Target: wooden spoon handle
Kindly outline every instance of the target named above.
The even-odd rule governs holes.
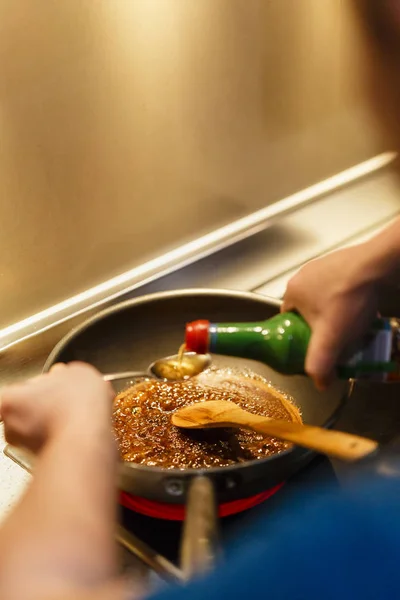
[[[375,451],[378,446],[377,442],[366,438],[346,433],[333,430],[329,430],[315,426],[305,425],[291,422],[271,420],[255,415],[247,413],[246,423],[241,419],[241,427],[251,429],[270,436],[277,437],[314,450],[330,456],[338,458],[347,461],[355,461],[368,455]]]

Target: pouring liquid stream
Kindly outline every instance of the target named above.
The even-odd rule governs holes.
[[[182,376],[182,365],[184,356],[186,349],[186,343],[184,343],[180,345],[178,352],[178,361],[177,370],[178,370],[180,375]]]
[[[186,344],[184,343],[179,346],[179,347],[177,355],[177,363],[175,364],[171,363],[171,367],[175,370],[177,377],[177,379],[183,379],[187,374],[184,367],[183,361],[186,350]]]
[[[197,373],[193,369],[190,361],[185,361],[186,344],[184,342],[179,348],[177,355],[168,359],[165,359],[158,361],[157,370],[157,375],[168,381],[176,381],[185,379]]]

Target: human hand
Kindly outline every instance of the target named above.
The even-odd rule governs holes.
[[[111,422],[112,402],[114,394],[110,384],[105,382],[96,369],[83,363],[74,362],[67,365],[61,364],[55,365],[49,373],[41,375],[24,383],[8,387],[1,393],[0,410],[4,423],[6,439],[10,444],[25,448],[35,453],[39,452],[50,438],[64,428],[72,428],[79,432],[83,427],[86,435],[95,428],[112,432]]]
[[[327,386],[333,375],[335,366],[346,347],[364,334],[377,312],[380,273],[370,255],[370,247],[365,243],[334,252],[307,264],[289,281],[281,308],[282,312],[297,310],[309,324],[312,330],[312,334],[306,358],[305,370],[314,380],[318,388],[323,389]]]

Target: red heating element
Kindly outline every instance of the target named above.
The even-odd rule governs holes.
[[[155,502],[123,492],[120,492],[120,505],[135,512],[149,517],[166,520],[181,521],[185,520],[185,507],[184,505]],[[283,482],[271,489],[246,499],[242,499],[225,503],[219,504],[219,517],[228,517],[248,510],[262,503],[272,496],[281,489],[284,484]]]

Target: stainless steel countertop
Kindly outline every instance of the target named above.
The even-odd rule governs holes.
[[[94,287],[90,278],[86,278],[84,286],[77,295],[68,270],[63,263],[53,258],[52,269],[57,268],[57,278],[52,276],[44,282],[45,272],[36,277],[35,286],[30,285],[30,277],[23,283],[29,290],[29,302],[26,306],[27,313],[19,320],[14,313],[15,302],[12,294],[7,293],[7,306],[2,308],[0,323],[0,351],[11,345],[83,312],[104,306],[122,296],[132,294],[145,284],[183,268],[243,240],[251,238],[250,247],[245,246],[245,253],[250,256],[255,240],[259,239],[264,249],[262,256],[263,269],[269,272],[263,276],[261,270],[257,276],[260,283],[296,264],[307,259],[312,252],[318,252],[321,244],[330,246],[389,217],[398,207],[397,190],[390,167],[393,154],[384,154],[346,170],[238,220],[233,220],[224,227],[212,230],[184,244],[177,239],[177,247],[164,253],[160,251],[156,257],[133,268],[128,268],[121,254],[121,269],[127,268],[116,276],[104,266],[103,278]],[[43,288],[54,287],[53,293],[57,298],[54,304],[46,305],[42,296]],[[278,245],[274,250],[274,261],[266,260],[265,252],[271,246],[271,242]],[[280,224],[272,233],[256,238],[255,233],[262,232],[275,224]],[[328,228],[323,225],[326,219],[333,224]],[[252,278],[254,269],[247,268]],[[62,286],[57,285],[61,277],[63,282]],[[294,257],[293,250],[299,251],[298,255]],[[114,244],[118,250],[118,239]],[[294,218],[288,218],[291,212]],[[158,236],[155,229],[153,235]]]

